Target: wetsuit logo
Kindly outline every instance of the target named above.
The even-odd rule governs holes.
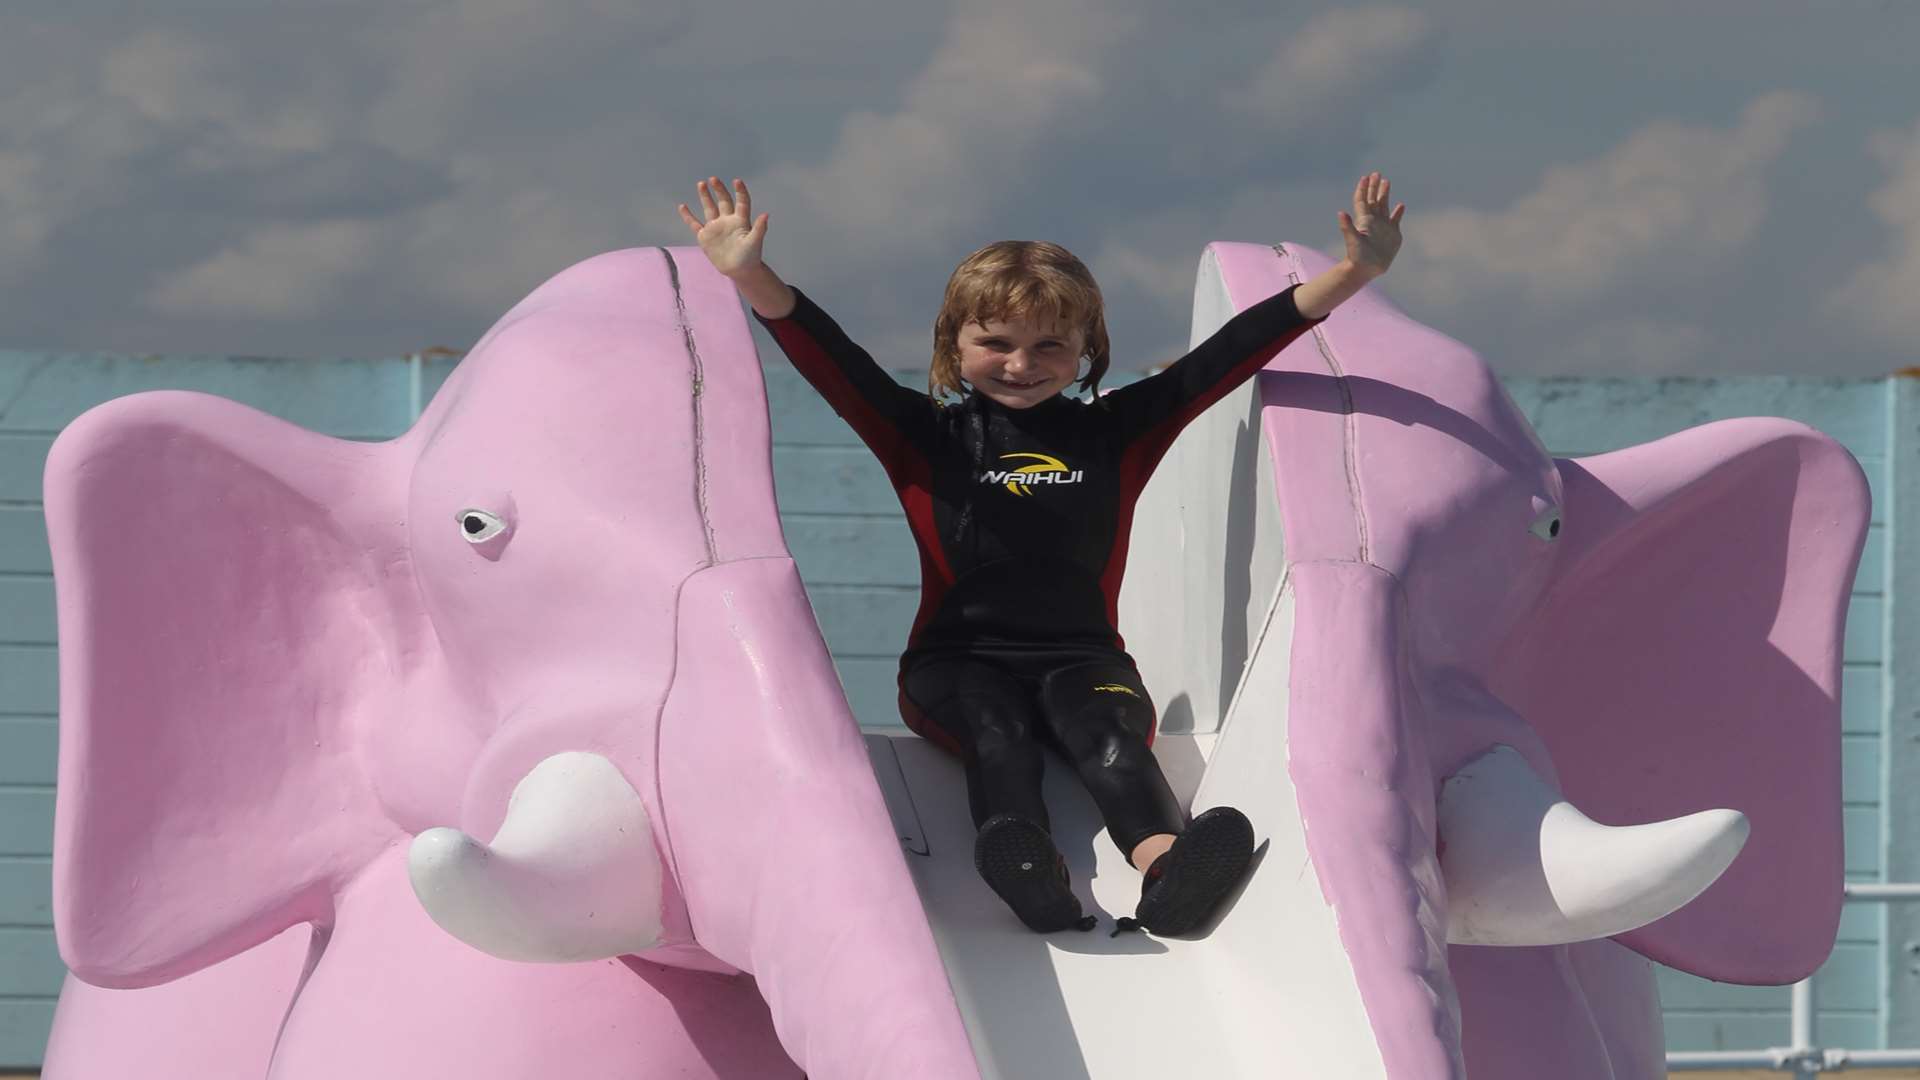
[[[980,474],[979,483],[1003,484],[1014,495],[1032,495],[1030,485],[1042,483],[1067,484],[1080,482],[1084,477],[1084,470],[1072,470],[1058,458],[1041,453],[1020,452],[1000,455],[1000,460],[1033,459],[1035,463],[1008,470],[986,470]]]
[[[1123,684],[1100,684],[1092,688],[1096,692],[1120,693],[1139,698],[1138,693],[1131,688]]]

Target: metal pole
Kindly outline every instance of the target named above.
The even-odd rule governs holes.
[[[1847,900],[1867,902],[1885,902],[1903,900],[1920,899],[1920,884],[1900,883],[1851,883],[1844,886]]]
[[[1819,1052],[1816,1041],[1817,1005],[1814,979],[1811,975],[1792,986],[1791,1009],[1791,1043],[1788,1052],[1795,1076],[1815,1077],[1824,1066],[1824,1055]]]
[[[1670,1052],[1666,1058],[1669,1072],[1716,1071],[1735,1069],[1760,1069],[1788,1072],[1800,1077],[1813,1077],[1821,1073],[1859,1067],[1920,1067],[1920,1049],[1907,1048],[1880,1050],[1821,1049],[1817,1044],[1817,998],[1812,976],[1791,987],[1791,1046],[1759,1050]],[[1920,883],[1848,883],[1843,887],[1848,901],[1881,903],[1920,900]]]
[[[1718,1071],[1738,1069],[1779,1070],[1785,1068],[1785,1054],[1779,1050],[1754,1050],[1750,1051],[1700,1051],[1674,1052],[1667,1055],[1667,1067],[1670,1072],[1703,1071]]]
[[[1875,1068],[1909,1068],[1920,1066],[1920,1050],[1906,1049],[1889,1050],[1829,1050],[1825,1052],[1826,1066],[1830,1072],[1854,1067]]]
[[[1807,1051],[1815,1048],[1816,1011],[1816,998],[1812,975],[1792,985],[1790,1049],[1794,1051]]]
[[[409,355],[409,423],[418,420],[424,404],[422,400],[423,388],[423,354],[417,351]]]

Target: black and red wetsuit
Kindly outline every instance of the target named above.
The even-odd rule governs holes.
[[[1299,315],[1290,288],[1248,308],[1167,368],[1087,402],[1061,395],[1025,409],[1009,408],[976,391],[949,405],[899,384],[798,288],[794,312],[777,320],[755,315],[798,369],[879,458],[904,509],[921,558],[922,597],[901,661],[901,711],[909,727],[966,758],[975,820],[1014,808],[1047,822],[1039,797],[1039,739],[1060,749],[1081,770],[1124,852],[1130,836],[1179,831],[1182,816],[1151,758],[1153,708],[1115,624],[1134,505],[1155,466],[1185,424],[1248,378],[1315,321]]]

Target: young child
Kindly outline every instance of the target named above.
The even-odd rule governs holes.
[[[1114,624],[1134,502],[1162,454],[1185,424],[1263,367],[1278,351],[1387,269],[1399,247],[1404,204],[1386,213],[1389,184],[1377,171],[1357,181],[1351,214],[1337,214],[1347,253],[1341,264],[1241,311],[1191,352],[1155,374],[1100,396],[1096,387],[1110,365],[1101,294],[1086,267],[1062,247],[1042,241],[1000,241],[974,252],[952,273],[934,328],[929,395],[900,386],[804,294],[783,282],[760,258],[769,215],[753,219],[749,191],[738,178],[731,195],[715,176],[697,183],[704,224],[682,203],[678,211],[715,267],[731,279],[792,362],[880,459],[904,508],[921,557],[922,597],[900,664],[900,709],[908,727],[962,757],[976,832],[975,866],[988,884],[1035,932],[1090,927],[1052,840],[1041,790],[1043,744],[1071,761],[1104,816],[1110,836],[1145,878],[1134,917],[1119,926],[1179,935],[1203,922],[1248,867],[1254,839],[1250,822],[1231,807],[1215,807],[1189,821],[1151,753],[1155,709]],[[1087,402],[1061,393],[1076,382],[1093,396]]]

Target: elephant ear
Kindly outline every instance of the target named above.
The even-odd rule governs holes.
[[[1565,492],[1554,586],[1510,640],[1490,681],[1495,692],[1534,724],[1550,749],[1565,795],[1597,820],[1613,825],[1662,820],[1717,806],[1746,813],[1753,829],[1745,849],[1718,881],[1688,906],[1616,940],[1659,962],[1716,980],[1758,984],[1791,983],[1814,971],[1832,950],[1842,902],[1843,856],[1840,776],[1840,682],[1846,609],[1869,518],[1870,496],[1859,464],[1835,441],[1806,425],[1772,417],[1715,422],[1619,452],[1557,462]]]
[[[389,445],[351,443],[320,436],[218,397],[158,391],[114,400],[79,417],[56,440],[46,464],[44,497],[57,592],[61,725],[54,847],[54,921],[63,959],[79,978],[110,988],[165,982],[231,956],[299,922],[327,920],[334,884],[397,834],[377,808],[349,736],[364,723],[362,688],[395,665],[391,607],[411,594],[389,576],[405,572],[399,497],[407,476]]]

